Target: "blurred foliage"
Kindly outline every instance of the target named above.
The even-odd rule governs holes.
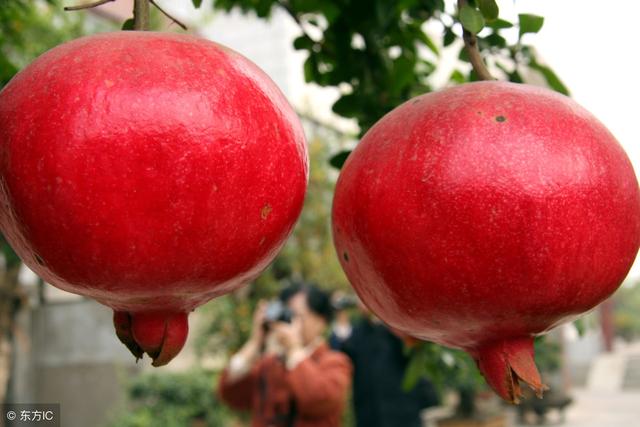
[[[382,116],[409,98],[432,90],[431,76],[437,68],[442,48],[451,46],[459,51],[460,60],[469,61],[461,43],[453,44],[461,33],[456,14],[448,11],[453,3],[440,0],[216,0],[213,7],[225,10],[236,8],[267,18],[277,6],[288,13],[298,25],[302,33],[294,42],[294,47],[308,53],[304,66],[305,80],[323,86],[340,87],[341,95],[333,106],[334,112],[343,117],[356,119],[363,134]],[[494,0],[469,2],[460,17],[473,33],[480,32],[478,44],[496,77],[516,82],[523,82],[527,74],[538,73],[550,87],[563,93],[568,93],[566,88],[552,70],[541,62],[533,48],[523,43],[522,36],[528,33],[536,33],[542,28],[543,17],[521,13],[517,24],[498,18],[498,9]],[[454,70],[449,79],[451,83],[461,83],[478,79],[469,66]],[[434,24],[438,31],[424,31],[427,23]],[[507,37],[516,30],[519,37]]]
[[[43,52],[59,44],[82,35],[86,32],[83,19],[80,15],[63,12],[62,2],[58,0],[0,0],[0,86],[5,85],[15,73]]]
[[[628,341],[640,339],[640,284],[637,283],[631,286],[627,286],[620,288],[613,298],[614,304],[614,324],[616,329],[616,333]]]
[[[407,349],[411,357],[403,382],[403,389],[408,390],[412,389],[421,377],[426,376],[442,394],[446,388],[462,388],[475,390],[484,386],[485,382],[478,370],[475,361],[464,351],[446,348],[429,342],[419,342],[418,344]]]
[[[7,271],[14,268],[18,268],[21,262],[20,258],[15,253],[4,237],[4,236],[0,234],[0,252],[4,257],[4,265]]]
[[[536,364],[542,375],[549,374],[559,371],[561,364],[561,346],[557,339],[555,339],[547,335],[536,337],[534,342],[535,356]]]
[[[234,418],[229,410],[216,398],[213,386],[218,379],[213,373],[202,370],[193,370],[185,373],[148,373],[133,377],[126,390],[130,408],[120,412],[116,418],[108,425],[112,427],[189,427],[212,426],[229,426]]]
[[[17,72],[45,51],[60,44],[85,35],[99,32],[116,30],[120,27],[119,23],[113,22],[97,16],[87,10],[64,12],[64,6],[77,5],[78,1],[52,0],[0,0],[0,88],[6,84]],[[152,8],[150,12],[150,27],[157,30],[166,24],[166,20],[156,8]]]

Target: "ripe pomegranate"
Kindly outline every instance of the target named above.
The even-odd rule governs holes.
[[[249,60],[222,46],[192,36],[143,32],[122,32],[85,37],[54,48],[22,71],[0,93],[0,225],[5,236],[23,261],[46,281],[66,291],[88,296],[114,309],[116,333],[138,359],[146,352],[157,366],[165,364],[179,352],[188,334],[187,313],[210,299],[232,291],[258,275],[275,256],[288,237],[301,210],[307,183],[308,158],[300,121],[273,82]]]
[[[333,208],[333,231],[336,248],[347,276],[364,303],[393,328],[418,338],[465,350],[475,358],[488,383],[504,399],[516,403],[521,394],[520,379],[540,394],[544,388],[533,358],[533,337],[574,319],[603,301],[618,288],[633,262],[640,243],[640,197],[637,180],[627,156],[611,134],[594,117],[570,99],[542,88],[493,81],[473,83],[420,96],[396,108],[372,127],[348,159],[337,183]]]

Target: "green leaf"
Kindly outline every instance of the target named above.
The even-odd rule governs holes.
[[[539,32],[543,25],[544,21],[544,17],[536,15],[530,14],[519,14],[519,24],[520,28],[519,37],[521,38],[524,34],[529,33],[535,33]]]
[[[486,25],[495,30],[510,28],[514,27],[512,26],[514,25],[510,22],[502,19],[497,19],[495,20],[490,22]]]
[[[476,34],[481,31],[485,24],[484,18],[480,12],[476,9],[466,4],[459,10],[459,19],[464,28],[472,34]]]
[[[332,109],[335,113],[341,116],[351,118],[356,117],[361,110],[356,94],[350,94],[344,95],[333,104]]]
[[[585,331],[586,333],[587,326],[584,318],[576,319],[573,323],[577,330],[578,334],[580,337],[584,337]]]
[[[336,5],[331,2],[323,1],[321,8],[323,14],[329,23],[334,22],[336,18],[340,15],[341,9]]]
[[[493,47],[504,48],[507,46],[507,42],[505,38],[494,32],[495,33],[492,33],[488,36],[483,38],[483,41],[487,43],[491,46]]]
[[[415,55],[402,55],[393,62],[393,79],[390,88],[393,92],[398,92],[411,83],[415,77],[415,73],[414,71],[416,63]]]
[[[0,235],[0,252],[4,255],[6,267],[13,268],[19,266],[22,260],[17,256],[15,252],[5,239],[3,235]]]
[[[437,46],[433,41],[427,34],[422,31],[419,31],[418,36],[421,42],[422,41],[435,55],[439,56],[439,50]]]
[[[456,36],[451,27],[446,27],[444,36],[443,41],[443,45],[446,47],[450,45],[456,40]]]
[[[487,21],[492,21],[498,18],[499,14],[499,9],[497,4],[495,0],[477,0],[478,5],[481,12],[484,17]]]
[[[318,80],[318,74],[317,59],[316,55],[311,51],[309,56],[304,63],[304,72],[305,82],[308,83]]]
[[[314,44],[314,42],[311,38],[306,35],[301,35],[294,40],[293,45],[296,50],[311,50]]]
[[[346,150],[338,153],[332,156],[329,161],[330,165],[335,168],[340,170],[343,166],[351,152],[350,150]]]
[[[451,74],[449,78],[449,80],[459,84],[465,83],[467,79],[466,78],[464,74],[459,70],[454,70]]]
[[[258,16],[258,17],[265,18],[270,16],[272,8],[274,1],[272,0],[258,0],[257,2],[253,1],[249,3],[255,3],[255,11]]]
[[[551,68],[547,66],[540,64],[533,60],[528,64],[531,68],[541,73],[545,79],[550,88],[562,94],[569,96],[569,90]]]
[[[11,78],[18,72],[18,68],[12,63],[8,59],[5,55],[0,54],[0,88],[10,81]]]
[[[520,74],[517,70],[512,71],[514,72],[508,73],[508,75],[509,81],[515,83],[522,83],[524,82],[521,75]]]
[[[122,30],[129,31],[134,30],[134,20],[135,19],[131,18],[125,21],[122,26]]]
[[[469,56],[466,48],[464,47],[462,47],[459,52],[458,59],[465,62],[470,62]]]
[[[416,385],[421,378],[426,375],[427,371],[426,367],[427,365],[427,355],[425,345],[420,345],[413,350],[406,368],[404,377],[402,383],[402,390],[405,392],[410,392]]]
[[[471,82],[475,82],[480,80],[479,76],[474,68],[472,68],[469,74],[469,81]]]
[[[200,8],[201,4],[202,4],[202,0],[192,0],[192,3],[195,8]]]

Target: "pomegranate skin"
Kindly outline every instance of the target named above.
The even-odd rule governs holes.
[[[416,97],[387,114],[368,132],[346,162],[337,184],[333,207],[333,234],[337,253],[350,282],[365,304],[391,327],[418,338],[465,350],[475,357],[489,383],[507,400],[518,401],[518,379],[523,379],[540,392],[543,388],[532,360],[532,338],[595,307],[617,289],[630,269],[640,244],[640,199],[638,184],[627,155],[603,125],[571,99],[542,88],[494,81],[473,83]]]
[[[122,325],[124,320],[145,319],[144,326],[157,321],[160,331],[181,331],[186,339],[186,320],[175,320],[212,298],[228,293],[256,277],[273,259],[290,234],[302,208],[308,176],[308,160],[303,131],[298,118],[274,83],[250,61],[225,47],[193,36],[147,32],[118,32],[80,38],[50,50],[22,71],[0,93],[0,224],[5,237],[24,262],[47,282],[67,291],[91,297],[113,308]],[[120,329],[119,336],[142,337],[145,326],[128,331]],[[161,342],[149,345],[156,354]]]

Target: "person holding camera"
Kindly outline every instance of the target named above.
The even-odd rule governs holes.
[[[279,302],[270,303],[260,302],[254,314],[251,337],[231,359],[221,376],[219,383],[219,394],[221,399],[234,409],[252,411],[252,427],[340,427],[351,383],[352,367],[350,361],[343,353],[331,350],[326,343],[324,336],[332,317],[332,307],[328,294],[311,285],[295,285],[282,292]]]

